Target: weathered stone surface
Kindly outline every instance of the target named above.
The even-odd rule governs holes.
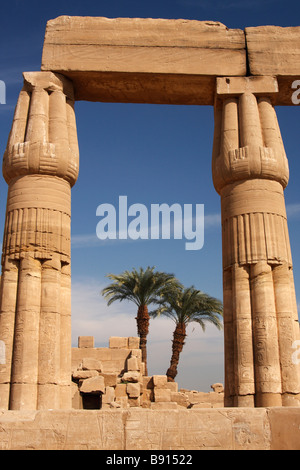
[[[88,410],[30,411],[12,411],[0,412],[0,450],[94,450],[203,450],[279,450],[284,449],[299,450],[300,435],[299,424],[299,409],[287,408],[269,410],[264,408],[252,409],[225,409],[221,411],[216,409],[174,410],[155,410],[131,408],[129,410],[115,409],[99,411]]]
[[[135,371],[139,370],[139,368],[138,359],[136,357],[132,357],[127,360],[127,371]]]
[[[128,383],[127,386],[127,393],[130,398],[137,398],[139,397],[141,393],[140,384],[138,383]]]
[[[123,374],[123,378],[121,378],[125,381],[132,382],[139,382],[141,378],[141,374],[139,372],[135,371],[130,371]]]
[[[89,378],[98,376],[99,375],[97,371],[95,370],[78,370],[73,372],[72,376],[74,380],[81,380]]]
[[[79,336],[78,339],[78,348],[94,348],[94,337],[92,336]]]
[[[128,337],[128,347],[129,349],[137,351],[137,353],[137,355],[139,350],[140,352],[139,346],[140,348],[140,341],[139,337]]]
[[[230,30],[220,23],[211,21],[200,21],[126,18],[109,19],[105,18],[75,17],[62,16],[47,23],[41,70],[59,71],[72,79],[76,90],[76,99],[103,101],[140,102],[184,104],[213,104],[213,92],[215,76],[246,75],[245,37],[243,30]]]
[[[222,383],[216,383],[212,385],[211,384],[211,388],[212,388],[214,392],[219,393],[223,393],[224,391],[224,387]]]
[[[87,357],[88,358],[83,358],[82,365],[82,370],[95,370],[99,372],[101,372],[103,367],[101,362],[96,359]]]
[[[270,424],[271,438],[272,436],[271,445],[271,450],[300,450],[300,408],[280,408],[282,409],[277,408],[268,410],[268,416]]]
[[[168,389],[156,388],[154,390],[154,398],[155,402],[170,402],[171,400],[171,390]]]
[[[167,384],[167,376],[165,375],[154,375],[153,378],[153,384],[156,390],[157,389],[162,389],[166,388]]]
[[[117,383],[117,373],[100,373],[100,377],[101,375],[104,379],[105,384],[106,388],[107,386],[116,387]]]
[[[279,92],[276,102],[279,105],[293,105],[292,100],[292,94],[293,92],[292,85],[295,80],[300,77],[300,27],[259,26],[257,27],[247,27],[245,31],[250,74],[264,76],[275,76],[278,78]]]
[[[104,378],[100,376],[95,376],[97,377],[91,377],[84,380],[83,381],[80,387],[80,392],[83,393],[88,393],[93,394],[104,393],[105,391],[105,387]]]
[[[249,65],[251,75],[270,76],[300,76],[300,27],[259,26],[257,27],[249,27],[245,28]]]
[[[109,347],[113,349],[123,349],[128,348],[128,338],[126,337],[110,337],[109,340]]]

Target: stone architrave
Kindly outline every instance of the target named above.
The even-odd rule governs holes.
[[[225,373],[225,406],[300,406],[300,381],[299,366],[292,361],[293,344],[299,337],[299,327],[293,276],[293,269],[284,196],[284,191],[289,181],[289,168],[273,104],[278,90],[277,80],[273,77],[217,78],[215,113],[215,131],[213,157],[213,177],[215,188],[221,197],[222,219],[224,286]]]
[[[3,174],[8,186],[7,208],[3,244],[2,267],[2,286],[0,296],[0,340],[4,342],[6,351],[6,364],[0,364],[0,409],[50,409],[71,408],[71,374],[71,311],[70,242],[71,190],[77,179],[79,167],[79,157],[74,109],[74,98],[72,82],[62,76],[48,72],[24,73],[24,85],[19,97],[3,161]]]

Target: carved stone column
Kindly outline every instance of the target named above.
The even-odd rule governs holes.
[[[278,88],[276,79],[271,77],[250,77],[246,78],[217,78],[215,110],[215,131],[213,155],[213,175],[214,185],[221,198],[223,251],[225,362],[225,406],[300,406],[300,366],[293,363],[293,342],[299,338],[299,327],[294,285],[292,261],[284,196],[284,191],[289,179],[289,168],[273,104]]]
[[[12,127],[3,161],[3,174],[8,186],[7,209],[3,243],[2,266],[2,282],[0,294],[0,339],[5,350],[5,359],[0,366],[0,409],[50,409],[71,408],[70,387],[71,383],[70,268],[70,239],[71,187],[76,183],[79,167],[79,159],[72,83],[62,76],[47,72],[24,73],[24,86],[19,96]]]

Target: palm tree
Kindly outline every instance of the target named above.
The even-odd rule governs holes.
[[[159,307],[155,311],[150,312],[150,316],[155,317],[162,315],[169,317],[175,322],[176,326],[173,335],[172,354],[170,366],[166,374],[169,382],[173,382],[178,372],[177,370],[180,354],[182,352],[185,341],[187,335],[186,331],[188,324],[195,322],[199,324],[204,332],[207,323],[211,323],[216,326],[219,330],[223,328],[221,319],[223,311],[222,302],[192,287],[188,288],[179,287],[169,295],[168,293],[161,298]]]
[[[145,375],[148,375],[147,366],[147,336],[149,332],[149,327],[150,319],[148,309],[149,304],[157,304],[159,300],[163,295],[167,295],[176,288],[179,288],[180,284],[173,274],[168,274],[163,272],[155,271],[155,267],[147,267],[147,269],[140,268],[139,271],[135,269],[131,271],[126,271],[119,275],[110,274],[106,276],[114,282],[102,290],[102,294],[108,301],[108,305],[111,305],[113,302],[127,300],[132,301],[138,308],[136,320],[137,320],[137,331],[140,338],[140,348],[142,351],[142,360],[145,365]]]

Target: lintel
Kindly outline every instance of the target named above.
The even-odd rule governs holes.
[[[292,87],[293,81],[300,78],[300,27],[288,27],[266,26],[246,28],[245,31],[238,29],[230,29],[221,23],[214,21],[201,21],[177,19],[125,18],[79,17],[62,16],[47,22],[41,70],[59,73],[71,79],[74,86],[76,100],[131,103],[213,105],[217,77],[242,77],[251,76],[276,78],[279,88],[276,97],[276,105],[291,105]]]

